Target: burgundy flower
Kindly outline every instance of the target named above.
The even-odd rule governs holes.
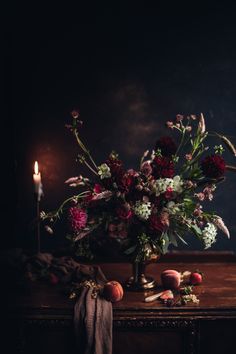
[[[201,168],[205,177],[212,178],[219,178],[223,176],[225,172],[226,168],[226,165],[224,159],[219,155],[211,155],[206,157],[205,157],[201,163]]]
[[[117,208],[116,212],[119,218],[125,220],[127,220],[131,218],[132,216],[133,215],[131,210],[124,207],[124,206],[120,206],[122,207]]]
[[[163,232],[163,231],[165,227],[161,221],[160,217],[158,215],[154,214],[152,214],[149,219],[150,230],[153,231],[158,231]]]
[[[177,147],[174,141],[171,137],[166,136],[164,137],[163,137],[158,140],[157,141],[155,146],[155,150],[160,149],[161,151],[162,156],[169,157],[170,157],[176,153],[177,149]]]
[[[87,220],[87,214],[83,209],[76,207],[72,207],[69,209],[68,222],[69,220],[69,225],[71,229],[73,232],[77,232],[84,228],[86,226]]]
[[[102,192],[102,186],[99,184],[95,184],[93,189],[96,194],[98,194]]]
[[[117,178],[117,183],[118,187],[121,192],[128,193],[133,185],[133,184],[135,177],[131,175],[127,174],[123,174]]]
[[[174,174],[174,165],[173,161],[166,157],[156,156],[153,161],[152,163],[153,173],[152,173],[155,178],[173,178]]]
[[[112,177],[114,177],[119,176],[119,175],[124,173],[123,170],[123,165],[122,161],[112,155],[110,155],[110,157],[106,160],[106,164],[109,166]]]

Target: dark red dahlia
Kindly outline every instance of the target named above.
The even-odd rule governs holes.
[[[152,164],[153,172],[152,174],[156,179],[161,178],[173,178],[174,174],[174,164],[172,160],[166,157],[156,156],[153,161]]]
[[[106,159],[106,163],[109,167],[111,172],[112,177],[114,177],[119,176],[119,175],[124,173],[123,169],[123,165],[122,161],[115,157],[111,154],[107,160]]]
[[[203,173],[205,177],[212,178],[219,178],[223,176],[225,172],[226,168],[226,165],[224,159],[219,155],[211,155],[204,158],[201,163],[201,168]]]
[[[124,193],[128,193],[132,187],[134,183],[135,177],[128,174],[124,174],[117,177],[117,184],[120,191]]]
[[[165,136],[163,137],[162,137],[158,140],[157,141],[155,146],[155,150],[156,150],[160,149],[161,151],[162,156],[169,157],[170,157],[176,153],[177,149],[177,147],[174,141],[171,137]]]
[[[116,155],[111,154],[107,160],[105,161],[108,166],[109,166],[111,174],[111,178],[109,178],[103,179],[102,183],[106,189],[111,189],[113,188],[113,184],[116,183],[118,186],[124,175],[124,172],[123,165],[122,161],[117,158]]]

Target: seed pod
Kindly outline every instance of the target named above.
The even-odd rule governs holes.
[[[232,152],[233,155],[236,156],[236,149],[232,142],[226,137],[222,135],[218,134],[217,134],[224,143],[229,150],[231,152]]]

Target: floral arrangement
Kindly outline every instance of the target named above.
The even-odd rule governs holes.
[[[205,250],[215,243],[218,230],[222,231],[229,239],[229,231],[221,217],[217,213],[203,209],[203,201],[212,201],[218,183],[224,181],[226,169],[235,171],[235,167],[227,165],[223,157],[224,150],[223,146],[227,147],[232,154],[236,157],[236,150],[233,144],[226,136],[213,132],[207,132],[203,114],[185,116],[178,114],[175,119],[166,123],[168,129],[175,131],[180,135],[178,145],[171,136],[164,136],[157,140],[153,150],[144,153],[140,161],[139,169],[126,169],[116,152],[112,151],[108,158],[98,165],[95,162],[87,148],[81,140],[80,129],[82,123],[78,111],[72,111],[72,124],[65,126],[71,131],[79,146],[78,162],[88,167],[95,179],[85,177],[81,175],[70,178],[64,182],[76,190],[75,194],[66,200],[62,204],[56,211],[47,213],[41,212],[42,221],[49,221],[46,226],[47,231],[52,232],[52,224],[64,214],[68,224],[68,233],[67,237],[75,248],[78,255],[92,257],[91,246],[95,243],[111,242],[119,246],[124,253],[135,261],[144,261],[155,255],[167,252],[170,244],[177,247],[179,242],[186,243],[185,236],[190,233],[201,241]],[[214,136],[220,143],[211,149],[206,143],[208,136]]]

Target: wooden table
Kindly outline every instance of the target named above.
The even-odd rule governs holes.
[[[114,349],[114,354],[126,354],[139,353],[152,354],[156,353],[161,354],[208,353],[236,353],[236,264],[234,255],[226,253],[215,254],[207,253],[201,255],[197,253],[167,256],[157,263],[148,266],[147,273],[154,276],[160,284],[160,272],[165,269],[175,269],[179,271],[200,269],[204,274],[203,284],[194,288],[194,293],[198,295],[201,303],[169,308],[158,301],[151,303],[144,303],[144,296],[153,293],[125,292],[123,300],[113,305]],[[17,297],[17,301],[13,303],[8,311],[8,329],[11,333],[11,338],[16,338],[17,350],[23,353],[74,353],[73,318],[73,308],[74,302],[65,296],[58,285],[53,286],[43,283],[36,283],[28,293]],[[123,283],[131,273],[131,265],[123,263],[106,263],[100,265],[108,279],[113,279]]]

